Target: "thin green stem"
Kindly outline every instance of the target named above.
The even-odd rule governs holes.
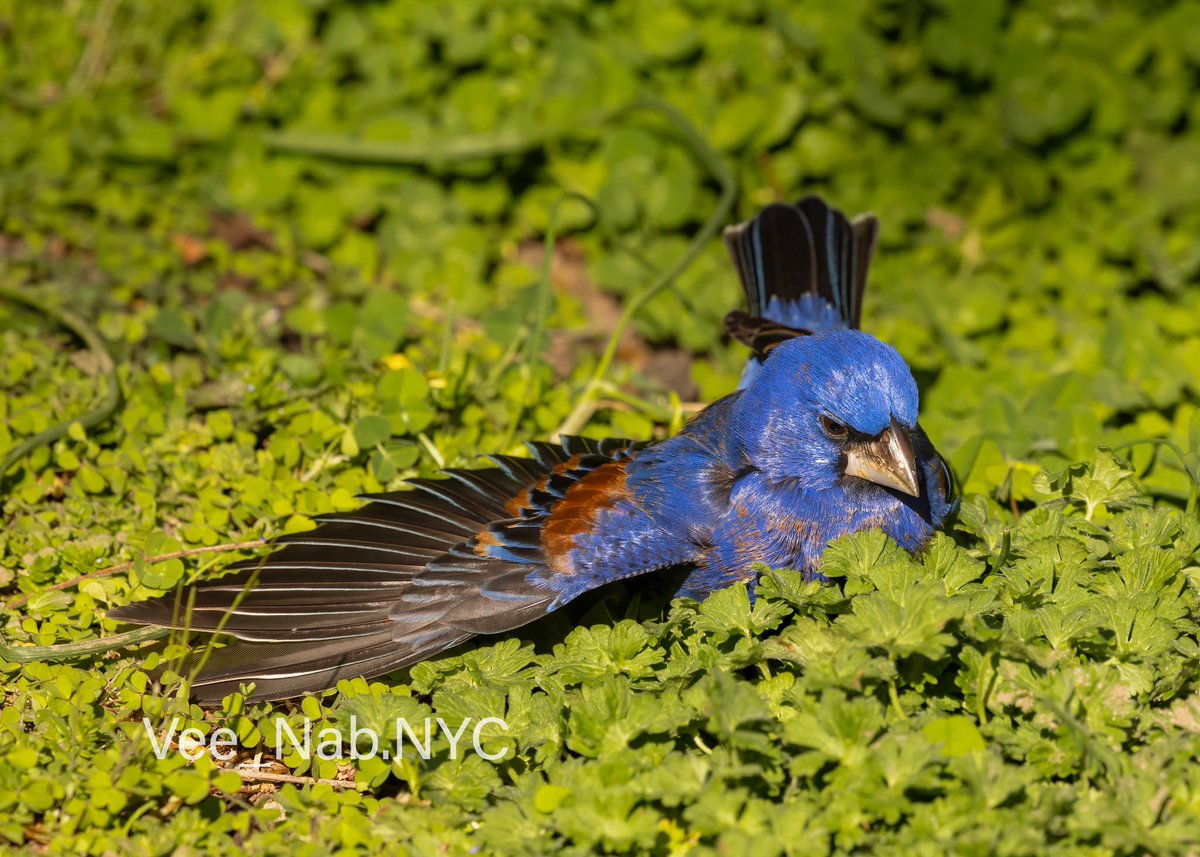
[[[364,140],[337,135],[310,134],[292,131],[265,134],[264,141],[269,149],[290,154],[309,155],[335,160],[382,165],[416,166],[467,161],[523,153],[541,148],[560,139],[577,135],[580,128],[596,127],[607,123],[624,108],[597,111],[568,125],[544,126],[531,132],[503,131],[486,135],[468,136],[433,142],[407,142]]]
[[[894,680],[889,680],[887,683],[889,699],[894,710],[901,719],[907,719],[907,715],[901,704],[896,686]]]
[[[11,469],[33,450],[53,443],[67,434],[72,423],[78,422],[85,430],[107,420],[118,410],[122,401],[122,393],[115,363],[98,333],[79,316],[67,310],[53,307],[31,294],[0,284],[0,298],[23,304],[69,330],[85,343],[105,368],[106,386],[106,396],[100,404],[78,417],[57,424],[19,443],[8,452],[0,463],[0,483]]]
[[[644,99],[633,103],[630,108],[655,111],[667,118],[689,148],[721,186],[722,193],[713,212],[697,234],[682,257],[674,265],[626,303],[603,353],[586,385],[576,406],[560,426],[556,435],[571,434],[579,431],[592,413],[600,382],[607,373],[616,354],[621,337],[633,318],[645,305],[673,283],[696,259],[728,219],[737,195],[737,183],[735,175],[683,115],[673,107],[661,101]]]
[[[1189,466],[1186,455],[1177,444],[1167,438],[1140,438],[1113,446],[1114,451],[1142,444],[1165,447],[1172,451],[1179,460],[1184,471],[1188,476],[1192,483],[1187,505],[1187,511],[1191,513],[1196,511],[1198,495],[1200,495],[1200,475]]]
[[[170,633],[170,629],[158,627],[143,627],[128,632],[84,641],[46,646],[7,646],[0,643],[0,658],[13,663],[23,663],[65,660],[105,653],[143,642],[161,638]]]
[[[598,394],[610,399],[630,406],[656,422],[663,423],[671,421],[674,417],[672,410],[658,405],[650,401],[625,391],[608,381],[600,381],[597,390]]]
[[[425,432],[419,432],[417,436],[419,443],[423,446],[439,469],[444,468],[446,464],[444,459],[440,452]]]
[[[187,675],[187,684],[189,688],[202,671],[214,650],[214,644],[226,624],[233,616],[243,601],[258,585],[263,564],[267,556],[263,556],[232,603],[229,609],[223,613],[215,628],[207,638],[199,658],[191,664],[191,668]],[[189,588],[187,604],[185,609],[186,623],[182,630],[182,644],[190,649],[190,639],[196,594],[196,588]],[[181,699],[186,704],[186,695]]]
[[[990,655],[982,661],[980,672],[977,679],[976,694],[977,716],[982,727],[988,723],[987,711],[987,702],[990,695],[994,673],[994,669]]]
[[[543,240],[543,253],[533,329],[527,339],[522,369],[526,378],[521,400],[509,424],[509,430],[502,448],[511,447],[521,421],[531,404],[541,398],[541,382],[534,370],[535,363],[540,359],[544,349],[545,334],[552,291],[552,269],[557,241],[559,213],[562,203],[571,198],[579,199],[596,213],[595,203],[582,194],[568,192],[554,201],[550,209],[546,231]]]
[[[148,565],[175,559],[180,559],[202,554],[227,552],[237,550],[251,550],[263,547],[267,544],[262,539],[258,540],[208,546],[202,546],[126,562],[87,574],[77,576],[44,588],[36,592],[25,594],[11,600],[2,606],[7,610],[14,610],[24,605],[32,598],[43,593],[71,588],[85,581],[98,580],[136,567],[139,561]]]

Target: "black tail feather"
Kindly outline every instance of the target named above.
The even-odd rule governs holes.
[[[846,326],[858,329],[867,272],[877,239],[878,223],[872,215],[862,214],[851,220],[816,196],[807,196],[794,205],[778,203],[767,206],[752,220],[727,228],[724,233],[724,240],[741,279],[748,303],[748,316],[794,326],[794,318],[776,317],[773,297],[785,305],[798,303],[805,295],[815,295],[834,308]]]

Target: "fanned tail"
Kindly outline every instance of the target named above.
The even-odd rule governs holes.
[[[867,272],[878,234],[878,222],[872,215],[862,214],[851,220],[818,197],[809,195],[793,205],[778,203],[767,206],[754,219],[725,229],[724,240],[743,284],[749,311],[730,313],[725,322],[729,333],[753,348],[760,360],[780,341],[820,329],[859,327]]]

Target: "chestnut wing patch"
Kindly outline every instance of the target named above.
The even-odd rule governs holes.
[[[442,618],[477,633],[507,630],[498,626],[517,616],[520,608],[547,610],[558,605],[559,588],[553,579],[574,573],[569,557],[577,535],[588,531],[600,510],[619,500],[630,450],[621,450],[613,454],[583,451],[562,459],[505,503],[506,517],[490,522],[484,529],[431,562],[413,581],[414,592],[449,594],[454,587],[469,587],[481,602],[472,607],[460,602]]]
[[[552,509],[542,529],[541,546],[552,573],[570,575],[576,570],[570,560],[570,553],[576,546],[576,537],[594,530],[599,513],[614,506],[621,500],[629,497],[626,482],[627,461],[615,461],[604,464],[578,480]]]

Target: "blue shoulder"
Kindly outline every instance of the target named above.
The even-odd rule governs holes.
[[[711,530],[727,511],[730,490],[739,473],[746,465],[745,455],[732,424],[730,407],[737,393],[713,403],[689,423],[679,435],[640,452],[629,465],[629,481],[631,492],[650,516],[675,531],[689,530],[698,535],[701,530]]]

